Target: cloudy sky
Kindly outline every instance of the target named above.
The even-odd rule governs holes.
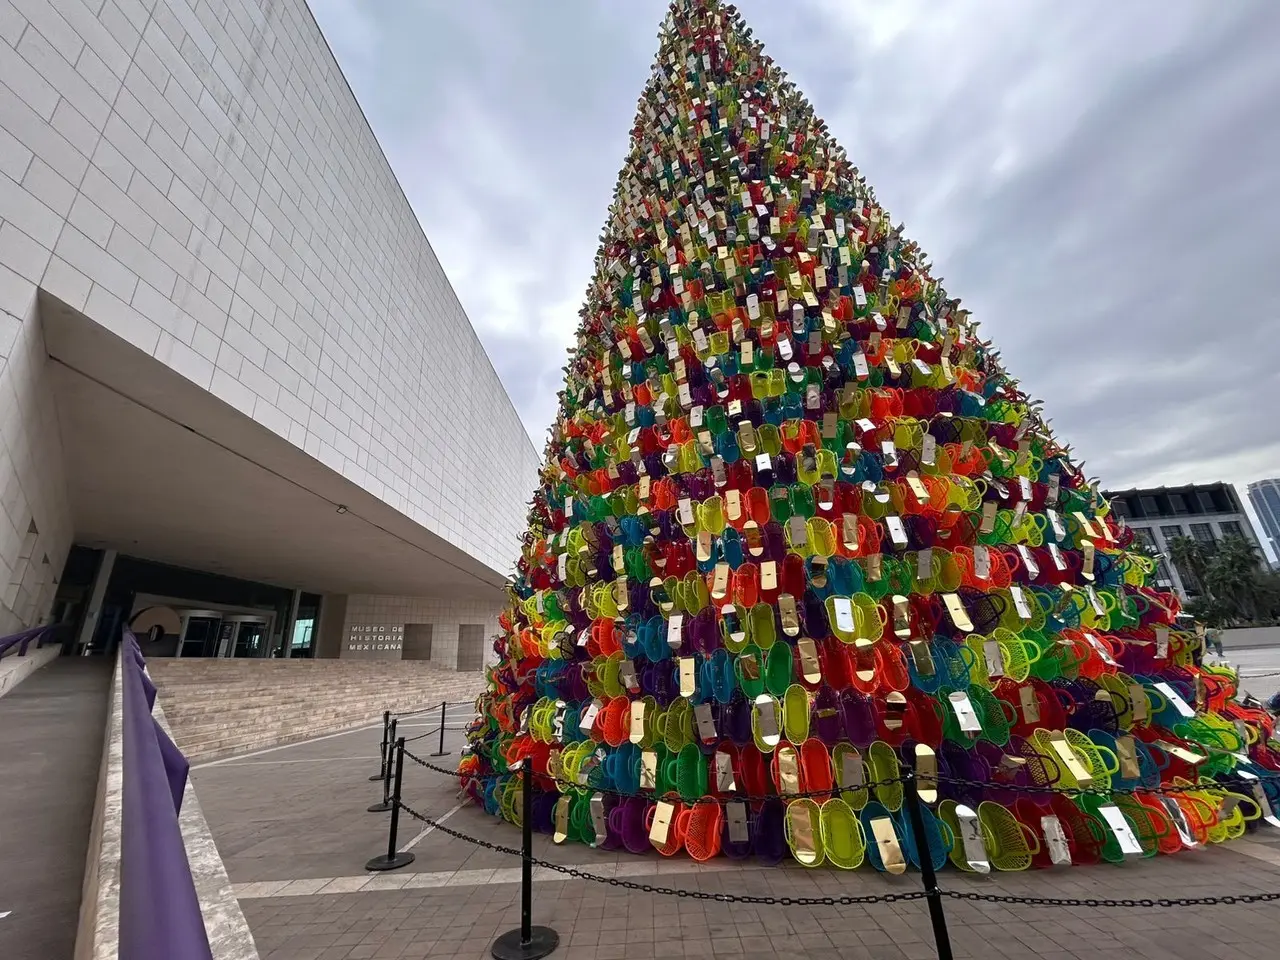
[[[1045,400],[1047,416],[1106,487],[1230,480],[1238,485],[1280,472],[1280,3],[1272,0],[738,0],[739,7],[768,51],[807,95],[895,218],[928,251],[949,292],[971,309],[1026,389]],[[529,431],[541,450],[600,232],[667,3],[659,0],[310,0],[314,13]]]

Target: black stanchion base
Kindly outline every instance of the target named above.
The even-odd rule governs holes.
[[[531,926],[531,938],[527,943],[522,941],[521,930],[515,929],[501,935],[494,943],[491,949],[491,956],[496,960],[538,960],[551,954],[559,944],[558,933],[549,927],[539,926]]]
[[[392,805],[390,801],[383,801],[372,805],[367,808],[367,812],[374,812],[376,813],[387,812],[392,809]]]
[[[439,757],[450,756],[452,752],[450,751],[444,751],[440,752],[434,752],[428,755],[431,757]]]
[[[406,866],[414,861],[415,855],[410,852],[399,852],[393,857],[389,858],[383,855],[374,858],[366,863],[365,869],[369,871],[387,871]]]
[[[380,774],[368,777],[368,782],[376,782],[381,781],[385,779],[384,775],[380,773]]]

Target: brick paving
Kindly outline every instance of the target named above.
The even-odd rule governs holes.
[[[518,861],[436,832],[418,838],[423,825],[404,817],[399,845],[413,844],[416,862],[394,874],[365,874],[363,862],[385,850],[387,815],[365,813],[379,788],[365,779],[375,768],[376,730],[367,730],[195,769],[196,788],[264,960],[342,960],[443,957],[486,958],[495,936],[519,924]],[[921,901],[841,907],[739,905],[636,892],[537,870],[534,888],[534,922],[554,927],[562,939],[554,957],[570,960],[688,957],[874,958],[878,960],[923,960],[936,956],[926,905]],[[1041,907],[948,900],[945,906],[955,957],[1061,960],[1106,957],[1273,960],[1280,942],[1280,904],[1150,910]],[[974,878],[949,869],[939,875],[943,888],[1009,895],[1114,898],[1217,895],[1280,890],[1280,832],[1266,827],[1240,842],[1146,861]],[[858,895],[920,889],[917,873],[894,879],[865,868],[855,872],[717,861],[710,864],[594,850],[537,836],[534,856],[644,883],[693,890],[793,896]],[[430,817],[448,816],[448,827],[494,842],[519,846],[519,831],[466,805],[458,809],[456,788],[444,778],[411,764],[405,776],[404,800]],[[461,735],[450,735],[447,745],[455,758]],[[419,741],[424,758],[435,740]]]

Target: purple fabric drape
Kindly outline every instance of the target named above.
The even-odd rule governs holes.
[[[127,631],[121,653],[123,693],[123,808],[119,926],[119,960],[213,960],[177,817],[189,764],[150,713],[156,690],[143,673],[143,660],[135,638]]]

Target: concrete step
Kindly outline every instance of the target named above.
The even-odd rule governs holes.
[[[239,691],[235,693],[235,709],[295,708],[301,706],[316,706],[338,702],[357,701],[384,704],[383,709],[426,708],[443,700],[460,700],[469,691],[468,687],[443,688],[438,685],[384,686],[379,687],[333,690],[322,688],[309,688],[304,691]],[[222,714],[228,710],[227,696],[197,697],[169,688],[161,688],[161,696],[173,704],[172,710],[166,705],[166,711],[171,717],[196,716],[209,713]]]
[[[471,702],[484,686],[480,674],[459,674],[421,663],[352,661],[252,661],[158,660],[148,665],[178,745],[191,760],[205,761],[379,722],[383,710],[428,710],[441,700]]]
[[[330,718],[350,716],[370,717],[372,721],[381,721],[382,709],[378,709],[378,704],[342,702],[300,711],[292,710],[261,710],[248,714],[242,711],[220,715],[172,716],[166,705],[166,716],[183,737],[195,741],[215,731],[242,728],[250,721],[258,728],[278,723],[293,723],[297,724],[320,723]],[[438,717],[435,711],[416,717],[416,722],[435,723]]]

